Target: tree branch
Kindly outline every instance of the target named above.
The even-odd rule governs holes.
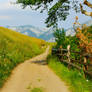
[[[86,0],[84,0],[84,4],[91,8],[92,8],[92,4]]]
[[[92,12],[88,12],[85,10],[84,10],[82,5],[80,4],[81,13],[87,15],[87,16],[91,16],[92,18]]]

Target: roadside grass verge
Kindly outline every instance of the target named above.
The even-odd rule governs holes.
[[[42,88],[34,88],[29,92],[43,92]]]
[[[46,42],[43,40],[38,39],[31,37],[29,37],[25,35],[23,35],[19,33],[13,31],[6,28],[0,27],[0,88],[2,87],[4,83],[7,79],[11,73],[11,72],[15,66],[24,61],[35,56],[43,52],[46,48]]]
[[[92,81],[84,78],[82,73],[81,73],[75,69],[76,70],[72,69],[70,70],[66,67],[68,66],[66,66],[62,63],[60,62],[56,56],[53,56],[49,55],[47,61],[49,66],[61,79],[62,80],[66,82],[66,85],[68,85],[71,92],[92,92]]]

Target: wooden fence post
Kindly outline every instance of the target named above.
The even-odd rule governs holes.
[[[60,46],[60,55],[61,53],[60,58],[62,62],[63,60],[63,58],[62,53],[63,55],[62,50],[62,46]]]
[[[70,55],[70,45],[67,46],[67,52],[68,50],[67,54],[68,62],[71,62]],[[68,68],[70,68],[70,65],[68,63]]]
[[[84,62],[82,63],[84,63],[83,67],[84,75],[85,73],[84,77],[86,78],[86,74],[85,71],[87,71],[87,59],[88,58],[84,57]]]

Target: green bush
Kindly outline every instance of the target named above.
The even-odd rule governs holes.
[[[54,30],[54,35],[56,43],[57,43],[56,48],[58,48],[62,45],[63,48],[67,47],[66,46],[66,38],[65,34],[64,29],[60,30],[61,29],[58,29]]]
[[[55,40],[57,44],[55,44],[57,45],[53,47],[58,48],[60,48],[61,45],[63,49],[67,49],[68,44],[69,45],[72,47],[70,49],[72,50],[71,52],[71,57],[73,59],[78,59],[76,60],[80,59],[80,55],[75,53],[72,53],[72,52],[73,51],[75,51],[81,52],[81,49],[79,47],[79,41],[77,37],[75,36],[66,36],[65,31],[64,29],[60,30],[61,29],[56,29],[54,32]]]

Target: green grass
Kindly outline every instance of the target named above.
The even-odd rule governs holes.
[[[71,70],[73,69],[70,70],[66,67],[68,66],[66,66],[59,61],[56,57],[57,56],[48,56],[48,61],[47,59],[49,67],[64,81],[65,81],[67,85],[68,85],[70,90],[72,91],[70,92],[92,92],[92,81],[90,80],[85,79],[82,74],[78,71],[76,70]]]
[[[31,37],[26,36],[21,34],[5,28],[1,27],[0,28],[0,88],[2,87],[4,83],[7,79],[11,73],[11,72],[15,66],[22,62],[23,62],[28,59],[33,57],[41,53],[45,50],[46,46],[46,42],[43,40],[38,39]]]
[[[34,88],[30,91],[33,92],[43,92],[42,89],[43,88]]]

